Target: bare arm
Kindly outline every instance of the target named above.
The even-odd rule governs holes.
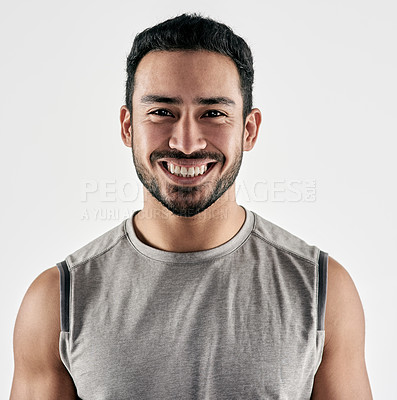
[[[322,362],[316,374],[312,396],[313,400],[323,399],[348,400],[372,400],[371,390],[366,368],[364,351],[365,335],[365,325],[363,308],[356,288],[348,272],[338,263],[329,256],[327,301],[325,319],[325,342]]]
[[[14,332],[14,376],[11,391],[10,400],[48,400],[56,399],[73,400],[78,399],[73,381],[61,360],[59,353],[60,315],[59,273],[56,266],[45,271],[37,277],[27,291],[21,305],[16,321]]]

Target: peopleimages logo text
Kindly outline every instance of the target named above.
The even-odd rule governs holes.
[[[262,180],[248,183],[243,180],[236,182],[236,195],[238,200],[246,202],[312,202],[316,201],[317,191],[317,183],[315,179],[301,179],[291,180],[281,179],[272,181]],[[138,181],[118,180],[114,179],[108,180],[100,179],[102,180],[86,180],[81,182],[81,202],[86,203],[93,201],[103,203],[134,203],[142,198],[142,184]]]

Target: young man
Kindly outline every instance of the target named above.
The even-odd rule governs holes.
[[[253,69],[251,52],[246,43],[223,24],[194,15],[183,15],[146,30],[137,36],[127,62],[126,105],[120,108],[121,131],[124,144],[131,148],[136,171],[144,187],[144,207],[118,226],[67,257],[64,261],[42,273],[28,289],[17,318],[14,337],[15,371],[10,399],[339,399],[372,399],[364,358],[364,318],[362,306],[354,284],[345,269],[320,249],[305,242],[236,203],[235,182],[244,152],[253,149],[261,121],[261,112],[252,106]]]

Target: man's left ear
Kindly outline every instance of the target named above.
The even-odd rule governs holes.
[[[243,142],[243,151],[250,151],[254,146],[257,139],[259,128],[262,120],[261,111],[257,108],[253,108],[246,118],[245,123],[244,135]]]

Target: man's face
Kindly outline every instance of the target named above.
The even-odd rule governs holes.
[[[203,51],[180,51],[174,52],[158,51],[147,54],[139,64],[135,76],[135,86],[132,101],[132,146],[133,158],[138,177],[149,192],[170,211],[179,216],[191,217],[207,209],[232,186],[239,171],[242,159],[244,122],[242,117],[243,104],[237,68],[231,59],[220,54]]]

